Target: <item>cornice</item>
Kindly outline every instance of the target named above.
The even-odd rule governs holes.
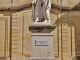
[[[66,7],[62,7],[58,5],[54,4],[51,5],[52,9],[57,9],[63,11],[71,11],[76,10],[80,10],[80,6],[75,6],[74,8]],[[11,10],[20,10],[24,9],[28,7],[31,7],[32,5],[30,2],[29,4],[25,4],[20,6],[13,7],[5,8],[7,7],[1,8],[0,7],[0,11],[4,11]]]

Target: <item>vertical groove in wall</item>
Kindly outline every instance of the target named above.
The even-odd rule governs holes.
[[[68,42],[69,54],[69,59],[71,59],[72,53],[72,26],[70,16],[70,12],[68,12]]]
[[[57,18],[60,18],[57,23],[58,23],[58,35],[59,39],[58,37],[59,41],[59,60],[62,60],[62,43],[61,38],[62,40],[61,35],[62,37],[61,32],[62,34],[61,27],[62,29],[61,24],[61,14],[57,16],[59,17]]]

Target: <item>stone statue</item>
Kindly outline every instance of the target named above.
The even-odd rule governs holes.
[[[50,22],[50,14],[51,4],[51,0],[32,0],[32,19],[36,22]]]

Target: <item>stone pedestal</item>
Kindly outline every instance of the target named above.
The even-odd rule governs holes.
[[[53,47],[54,49],[53,44],[53,33],[51,33],[54,29],[56,27],[49,24],[47,25],[48,24],[39,23],[41,24],[37,23],[39,24],[35,24],[31,26],[29,26],[29,29],[32,33],[32,47],[31,56],[29,60],[55,60],[54,55],[54,53],[53,50],[54,52]]]

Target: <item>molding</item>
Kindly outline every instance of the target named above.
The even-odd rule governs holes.
[[[5,25],[3,27],[4,29],[3,30],[4,30],[3,32],[4,32],[3,34],[4,34],[3,37],[4,37],[4,39],[0,39],[5,41],[3,41],[2,45],[3,47],[0,47],[0,49],[2,49],[3,51],[0,51],[0,52],[2,52],[2,54],[0,54],[0,60],[7,59],[9,55],[10,56],[9,50],[10,51],[9,48],[10,46],[9,46],[9,41],[11,40],[9,38],[10,38],[10,34],[9,33],[10,33],[10,17],[9,16],[0,16],[0,22]],[[3,43],[5,43],[3,44]],[[2,36],[1,37],[2,37]],[[4,48],[3,47],[4,47]]]
[[[7,11],[12,10],[20,10],[24,9],[28,7],[31,7],[32,5],[32,3],[28,3],[30,4],[26,4],[14,7],[4,7],[0,8],[0,11],[6,11],[9,10]],[[68,7],[62,7],[56,4],[52,4],[51,7],[55,9],[57,9],[61,11],[73,11],[78,10],[79,12],[80,8],[78,5],[77,5],[72,8]]]

